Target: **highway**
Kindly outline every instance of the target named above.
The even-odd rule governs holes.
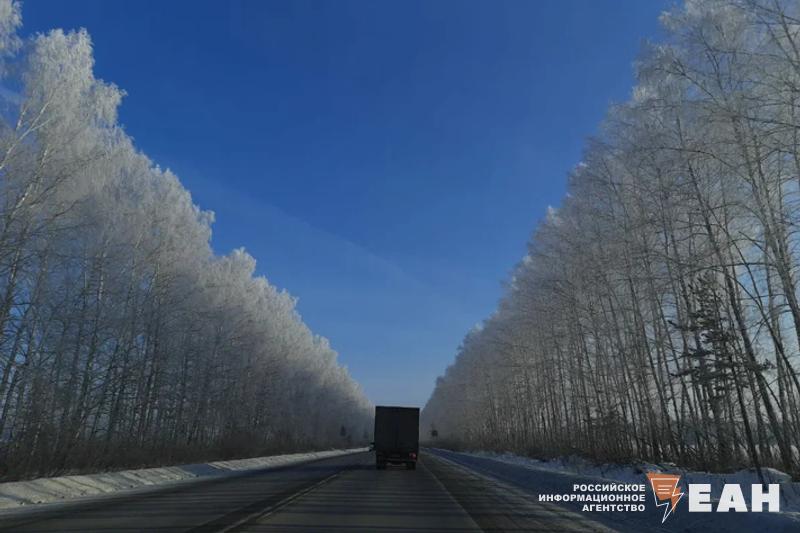
[[[0,530],[25,532],[178,531],[194,532],[393,532],[566,531],[610,531],[604,526],[551,504],[541,504],[527,496],[434,455],[423,453],[417,471],[399,469],[375,470],[373,453],[362,452],[285,468],[256,471],[239,476],[204,481],[141,493],[100,498],[78,503],[46,505],[28,510],[0,515]]]

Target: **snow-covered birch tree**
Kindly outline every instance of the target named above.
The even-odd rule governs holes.
[[[798,202],[800,198],[799,106],[800,68],[800,7],[796,2],[768,0],[689,0],[661,16],[667,39],[645,47],[637,64],[638,82],[629,101],[610,109],[601,134],[587,144],[583,160],[570,174],[568,197],[539,224],[495,314],[465,339],[451,368],[441,377],[423,413],[424,427],[436,427],[439,439],[456,446],[505,449],[536,455],[583,454],[599,460],[668,460],[719,471],[746,464],[777,467],[798,474],[800,444],[800,307],[798,303]]]
[[[89,469],[239,456],[344,445],[341,426],[359,442],[371,419],[369,404],[326,341],[312,334],[299,317],[294,299],[255,273],[255,260],[241,249],[220,258],[209,247],[213,213],[199,209],[174,173],[161,169],[138,150],[116,121],[124,91],[94,76],[91,37],[84,31],[55,30],[23,40],[16,35],[22,16],[18,2],[0,0],[0,55],[2,59],[0,101],[0,474],[7,478],[43,475],[74,468]]]

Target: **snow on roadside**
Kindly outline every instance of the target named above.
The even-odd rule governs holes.
[[[690,471],[670,463],[664,464],[642,463],[622,465],[618,464],[597,464],[584,458],[575,456],[563,457],[550,460],[541,460],[518,456],[509,452],[496,452],[474,451],[467,454],[479,457],[484,457],[510,464],[515,464],[528,468],[536,468],[595,477],[630,483],[642,483],[644,472],[655,471],[680,475],[684,483],[698,483],[711,484],[712,494],[719,494],[724,484],[733,483],[748,487],[752,484],[761,483],[755,469],[745,469],[730,473],[713,473]],[[800,482],[792,482],[789,475],[773,468],[761,468],[766,483],[777,483],[781,485],[781,511],[800,512]],[[744,491],[745,498],[749,506],[750,496],[749,491]]]
[[[428,449],[428,451],[482,474],[516,486],[533,495],[544,494],[571,495],[574,484],[585,484],[601,482],[613,482],[647,484],[644,473],[647,469],[682,474],[683,482],[712,484],[712,494],[718,494],[723,483],[743,483],[747,488],[752,483],[759,483],[756,474],[746,471],[725,475],[682,471],[673,465],[596,465],[578,458],[567,458],[549,461],[543,461],[517,456],[509,453],[475,452],[456,452],[440,449]],[[764,531],[775,532],[800,532],[800,483],[792,483],[785,474],[771,469],[770,480],[781,484],[781,513],[686,513],[685,502],[662,526],[661,521],[663,510],[653,507],[649,491],[645,512],[582,511],[583,504],[579,502],[559,503],[562,507],[579,512],[616,530],[624,532],[726,532]],[[742,491],[749,503],[749,488]]]
[[[0,483],[0,510],[20,507],[25,505],[47,503],[132,490],[147,487],[154,487],[169,484],[188,482],[212,476],[229,475],[248,470],[289,466],[299,463],[353,453],[366,450],[366,448],[344,450],[334,450],[260,457],[236,460],[153,468],[80,475],[73,475],[12,482]]]

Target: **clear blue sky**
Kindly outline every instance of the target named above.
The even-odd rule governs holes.
[[[558,205],[565,191],[566,173],[579,161],[584,140],[595,132],[609,104],[627,99],[633,82],[632,64],[644,39],[658,35],[657,15],[669,4],[657,0],[513,1],[371,0],[357,1],[191,1],[29,0],[23,4],[24,34],[50,29],[87,27],[95,43],[96,75],[127,90],[120,118],[141,149],[162,166],[175,170],[198,204],[217,213],[212,246],[220,254],[242,245],[257,258],[260,272],[298,297],[301,315],[314,331],[327,337],[374,403],[423,405],[467,330],[492,312],[501,293],[501,283],[524,252],[526,239],[549,205]]]

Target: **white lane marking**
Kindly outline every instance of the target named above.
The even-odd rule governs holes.
[[[225,533],[230,532],[252,521],[255,521],[270,516],[296,499],[312,491],[339,476],[345,470],[341,470],[300,491],[295,493],[272,505],[262,510],[257,511],[246,516],[233,524],[219,530],[219,533]]]
[[[495,487],[505,490],[509,494],[521,500],[524,504],[544,509],[558,517],[559,515],[576,522],[579,527],[589,527],[589,531],[606,532],[613,533],[615,530],[596,520],[557,504],[535,501],[534,495],[516,487],[512,480],[500,475],[494,476],[487,475],[457,461],[440,455],[434,452],[427,455],[432,456],[457,470],[461,470],[466,475],[485,480]]]
[[[425,461],[420,461],[424,470],[428,473],[435,482],[450,499],[462,512],[465,518],[471,522],[475,527],[475,531],[483,531],[483,529],[479,526],[475,520],[463,506],[446,487],[442,481],[429,469],[425,465]],[[435,454],[427,454],[428,457]]]

